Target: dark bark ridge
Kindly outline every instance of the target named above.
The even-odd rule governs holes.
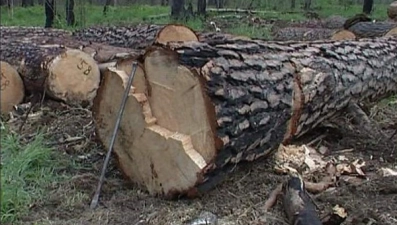
[[[197,42],[180,44],[171,43],[167,46],[179,53],[181,64],[190,67],[201,68],[202,74],[206,79],[206,90],[211,99],[215,109],[217,121],[217,136],[224,141],[224,146],[219,151],[213,162],[207,166],[202,184],[198,185],[198,191],[205,191],[211,188],[216,184],[226,168],[240,161],[251,161],[257,158],[268,154],[281,143],[303,134],[323,121],[333,116],[344,109],[349,103],[359,101],[363,99],[376,99],[396,92],[397,88],[397,40],[392,38],[356,40],[354,41],[337,42],[327,41],[319,41],[307,43],[271,43],[267,42],[238,40],[212,45]]]

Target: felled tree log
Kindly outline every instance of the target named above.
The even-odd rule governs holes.
[[[344,110],[349,104],[365,99],[377,100],[397,91],[397,75],[395,71],[397,64],[397,40],[390,38],[340,42],[324,41],[279,44],[272,42],[241,40],[230,41],[213,45],[197,42],[170,43],[166,46],[159,45],[148,50],[143,61],[148,94],[134,93],[129,97],[120,130],[114,149],[122,170],[128,178],[146,188],[150,193],[170,198],[185,195],[192,197],[211,189],[222,180],[223,176],[240,161],[250,161],[267,156],[281,143],[286,144],[315,127],[323,121],[333,117]],[[108,147],[108,138],[111,133],[123,91],[122,79],[113,74],[108,81],[104,81],[95,100],[93,112],[97,127],[97,134],[104,145]]]
[[[71,37],[73,32],[69,31],[60,29],[47,28],[37,27],[28,27],[6,26],[0,26],[0,31],[3,39],[4,38],[8,38],[6,39],[15,38],[19,38],[42,37],[58,37],[56,38]]]
[[[320,29],[313,28],[291,27],[286,27],[288,28],[283,28],[277,31],[277,32],[274,37],[274,40],[279,41],[306,41],[323,40],[330,39],[335,32],[335,30],[329,29],[324,29],[320,28]]]
[[[114,46],[121,47],[130,48],[139,50],[144,49],[156,42],[164,44],[171,40],[173,41],[177,40],[184,41],[188,41],[195,40],[197,37],[194,31],[184,26],[175,24],[170,24],[168,25],[150,25],[128,26],[93,27],[80,30],[74,32],[73,35],[76,39],[84,41],[90,41],[99,43],[103,43]]]
[[[43,28],[33,27],[20,27],[19,29],[15,29],[15,32],[19,32],[23,34],[31,32],[34,35],[27,35],[26,37],[22,35],[3,35],[2,38],[11,41],[17,40],[32,43],[38,45],[48,45],[61,46],[69,48],[78,49],[90,55],[99,63],[103,63],[111,61],[117,61],[118,59],[131,58],[137,57],[142,54],[142,51],[137,50],[128,48],[125,48],[107,45],[100,43],[91,42],[79,40],[74,39],[71,35],[67,36],[61,36],[61,37],[51,33],[51,30],[46,32],[42,33]],[[12,33],[14,32],[9,30],[5,29],[3,30],[7,30],[8,34]]]
[[[0,95],[1,99],[1,113],[7,113],[13,110],[13,106],[17,105],[17,104],[21,103],[24,97],[25,93],[23,82],[21,78],[16,69],[6,62],[2,61],[0,62],[1,76],[1,89],[0,87],[1,93]]]
[[[305,189],[305,186],[303,180],[299,178],[294,176],[288,180],[288,182],[284,185],[282,190],[283,196],[283,203],[284,209],[290,224],[293,225],[323,225],[316,211],[315,206],[312,202]]]
[[[65,48],[54,45],[39,45],[25,41],[11,40],[1,39],[2,50],[0,56],[1,60],[5,61],[16,67],[22,78],[25,86],[28,91],[37,92],[37,91],[44,92],[54,98],[62,100],[73,105],[90,104],[95,96],[100,83],[100,73],[97,64],[91,56],[79,50]]]
[[[346,18],[344,18],[340,16],[331,16],[327,18],[322,20],[313,20],[293,21],[286,21],[281,20],[277,21],[272,25],[271,30],[272,33],[275,33],[280,29],[288,27],[300,27],[304,28],[331,29],[338,29],[342,28],[344,23],[346,22]]]
[[[375,23],[371,22],[359,22],[349,27],[348,30],[355,34],[356,38],[368,38],[381,37],[383,36],[391,30],[397,27],[397,23],[376,22]]]

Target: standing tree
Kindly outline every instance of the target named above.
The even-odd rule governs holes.
[[[304,3],[303,9],[306,11],[310,10],[311,8],[312,1],[310,0],[305,0]]]
[[[197,0],[197,14],[200,15],[205,15],[206,13],[206,0]]]
[[[368,15],[371,14],[373,7],[373,0],[364,0],[363,3],[363,13]]]
[[[55,15],[55,7],[54,0],[45,0],[45,15],[46,17],[45,28],[51,28],[53,24]]]
[[[66,21],[68,26],[74,26],[75,24],[74,6],[74,0],[66,0]]]
[[[177,20],[181,19],[184,15],[185,7],[184,9],[185,4],[185,0],[172,0],[171,7],[171,17],[176,20]]]

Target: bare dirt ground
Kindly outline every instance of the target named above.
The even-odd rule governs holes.
[[[43,105],[35,105],[21,131],[24,140],[29,141],[40,127],[47,135],[49,143],[59,154],[65,169],[57,172],[73,177],[63,182],[49,184],[47,197],[31,207],[29,216],[23,218],[23,224],[142,224],[181,224],[193,218],[203,211],[210,211],[219,217],[219,224],[287,224],[280,200],[269,212],[264,212],[263,205],[269,194],[285,177],[274,173],[272,159],[260,159],[256,162],[240,164],[225,182],[199,199],[189,200],[168,201],[150,196],[136,185],[125,181],[112,160],[108,169],[100,200],[100,206],[95,210],[90,210],[89,205],[97,184],[106,151],[95,139],[94,125],[89,110],[74,108],[46,100]],[[324,138],[313,144],[325,146],[334,154],[341,154],[351,158],[363,159],[367,164],[363,169],[365,173],[373,174],[370,179],[355,186],[341,182],[336,188],[313,196],[314,200],[319,207],[320,212],[329,211],[336,203],[345,208],[348,214],[348,220],[343,224],[380,224],[397,224],[397,177],[384,177],[375,172],[381,167],[397,169],[397,135],[387,143],[368,138],[365,134],[359,132],[360,128],[344,119],[339,128],[319,128],[304,137],[301,143],[307,143],[322,134],[327,134]],[[379,104],[373,109],[371,114],[387,134],[391,135],[395,129],[389,126],[397,123],[397,102]],[[11,123],[14,130],[18,130],[24,119],[20,118]]]

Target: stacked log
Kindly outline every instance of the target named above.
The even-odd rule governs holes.
[[[1,39],[2,50],[0,55],[0,59],[7,62],[16,67],[24,82],[26,90],[33,92],[44,92],[50,96],[57,99],[62,100],[72,105],[83,105],[90,104],[95,96],[99,86],[100,76],[98,66],[91,56],[77,49],[70,49],[57,45],[39,45],[28,41],[3,39]]]
[[[377,99],[397,92],[397,77],[394,71],[397,65],[397,40],[390,38],[366,39],[358,41],[337,41],[291,42],[279,43],[256,40],[230,39],[224,38],[223,42],[207,43],[194,41],[157,44],[149,47],[139,61],[143,68],[140,77],[141,89],[130,92],[120,129],[124,131],[118,135],[114,148],[121,169],[128,178],[146,188],[151,194],[171,198],[185,195],[193,197],[215,187],[237,162],[250,161],[269,155],[280,143],[287,143],[315,127],[323,121],[336,115],[352,103],[365,99]],[[93,111],[98,137],[107,148],[108,138],[111,134],[125,84],[125,72],[114,68],[108,68],[95,100]]]
[[[33,27],[29,27],[7,26],[0,26],[0,31],[2,35],[2,38],[8,37],[17,38],[23,38],[38,37],[36,36],[43,37],[55,37],[59,38],[70,37],[72,36],[72,32],[67,30],[51,28]]]
[[[16,70],[9,64],[6,62],[2,61],[0,62],[1,76],[1,89],[0,87],[1,93],[0,95],[1,99],[1,114],[5,114],[12,111],[14,106],[21,103],[25,95],[23,82],[20,76]]]

